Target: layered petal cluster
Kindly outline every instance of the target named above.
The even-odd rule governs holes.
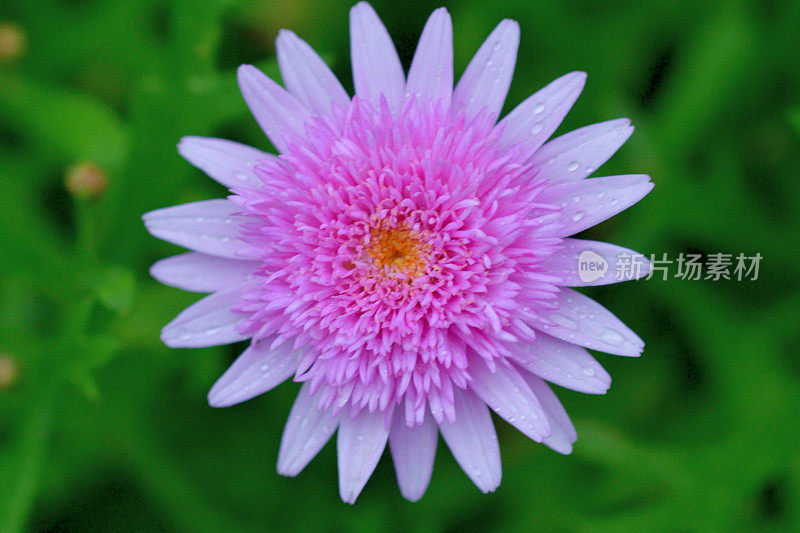
[[[648,273],[647,261],[639,254],[610,244],[568,238],[636,203],[653,188],[646,175],[587,178],[628,139],[633,129],[625,118],[585,127],[548,141],[584,87],[585,73],[568,73],[538,91],[498,122],[515,66],[519,27],[505,19],[489,36],[454,87],[452,25],[445,8],[433,11],[406,76],[385,26],[364,1],[351,9],[350,28],[355,97],[350,97],[326,65],[303,40],[285,29],[277,38],[277,54],[285,89],[251,66],[241,66],[238,75],[243,97],[279,155],[219,139],[187,137],[179,145],[180,154],[233,192],[227,199],[198,202],[149,212],[143,219],[151,234],[193,251],[155,263],[151,274],[167,285],[210,294],[182,312],[163,329],[162,340],[171,347],[205,347],[249,339],[250,345],[210,390],[209,403],[220,408],[245,401],[291,378],[303,384],[287,422],[278,457],[278,472],[296,476],[336,432],[341,497],[354,503],[388,443],[402,494],[409,500],[419,500],[429,484],[439,433],[471,480],[485,493],[497,489],[501,475],[499,448],[490,409],[535,441],[569,454],[577,433],[547,382],[588,393],[605,393],[611,378],[585,348],[626,356],[640,355],[644,343],[604,307],[568,287],[618,282],[616,265],[624,257],[641,265],[624,280]],[[578,258],[587,252],[605,263],[607,270],[587,282],[578,274]]]

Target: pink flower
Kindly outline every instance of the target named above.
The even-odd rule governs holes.
[[[644,343],[605,308],[568,287],[614,283],[620,256],[645,261],[639,254],[608,244],[567,238],[635,204],[653,188],[646,175],[630,175],[585,179],[626,141],[633,129],[625,118],[585,127],[547,142],[584,87],[585,73],[568,73],[537,92],[497,123],[513,74],[519,37],[518,23],[504,19],[487,39],[453,88],[452,24],[447,10],[438,8],[427,21],[407,77],[387,32],[372,8],[362,1],[350,11],[351,48],[356,97],[350,98],[330,70],[305,42],[288,30],[277,37],[277,55],[286,90],[251,66],[239,67],[241,91],[255,118],[281,155],[273,155],[226,140],[186,137],[178,147],[183,157],[232,190],[228,199],[203,201],[154,211],[143,217],[151,234],[193,251],[155,263],[151,275],[167,285],[210,294],[182,312],[163,329],[162,339],[170,347],[206,347],[248,339],[252,343],[210,390],[208,403],[219,408],[248,400],[291,377],[303,383],[285,428],[278,459],[278,473],[296,476],[337,430],[340,495],[345,502],[354,502],[374,469],[388,441],[402,495],[412,501],[422,497],[430,480],[439,432],[468,476],[484,493],[496,490],[501,478],[500,453],[489,407],[533,440],[569,454],[577,433],[546,381],[587,393],[605,393],[611,378],[584,348],[628,356],[639,356]],[[577,258],[584,252],[607,269],[582,282]]]

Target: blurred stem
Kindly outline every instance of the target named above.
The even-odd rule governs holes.
[[[49,392],[45,392],[34,405],[30,412],[29,418],[23,430],[18,450],[19,463],[16,473],[11,475],[7,486],[9,491],[0,512],[0,533],[12,533],[24,530],[28,520],[37,492],[37,487],[45,457],[46,443],[50,433],[54,394],[52,385],[41,389]]]
[[[92,200],[87,199],[76,200],[77,226],[77,250],[79,262],[85,266],[89,266],[96,261],[98,250],[97,205]]]

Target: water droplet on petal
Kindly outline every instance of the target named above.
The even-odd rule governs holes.
[[[625,341],[624,337],[620,333],[615,330],[611,328],[606,328],[601,334],[599,338],[604,341],[610,344],[615,345],[619,345]]]
[[[578,211],[573,214],[572,220],[575,222],[577,222],[581,220],[585,215],[585,213],[581,211]]]
[[[580,165],[577,161],[571,161],[567,166],[567,171],[572,172],[573,172],[578,169]]]
[[[582,369],[583,374],[587,376],[591,376],[595,375],[595,373],[594,369],[587,367],[586,367]]]
[[[534,107],[533,112],[535,114],[541,114],[545,109],[545,108],[544,104],[540,104],[542,103],[538,104]]]
[[[543,126],[541,123],[537,123],[532,126],[531,131],[531,135],[535,135],[541,132],[543,128]]]

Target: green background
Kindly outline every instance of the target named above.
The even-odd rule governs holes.
[[[575,69],[589,72],[587,87],[559,132],[624,115],[633,119],[637,132],[599,174],[649,173],[657,187],[640,204],[585,234],[652,254],[728,252],[763,255],[758,281],[641,281],[586,290],[631,326],[648,344],[641,359],[597,355],[615,381],[605,397],[557,390],[580,435],[573,455],[561,457],[497,420],[505,476],[497,493],[483,496],[461,471],[441,441],[431,485],[422,502],[410,504],[401,499],[387,452],[355,506],[339,501],[333,442],[296,478],[279,478],[274,468],[282,428],[298,386],[291,382],[244,404],[219,411],[206,406],[205,393],[242,347],[171,351],[159,342],[159,328],[198,296],[156,284],[147,274],[148,265],[180,250],[146,235],[139,217],[143,212],[179,203],[222,196],[226,191],[179,158],[174,146],[183,134],[222,136],[269,149],[236,90],[235,66],[251,61],[276,77],[273,42],[278,28],[290,27],[322,53],[350,90],[346,3],[319,1],[99,0],[3,1],[0,22],[12,21],[27,34],[27,52],[0,64],[0,347],[7,374],[0,391],[0,530],[127,531],[393,531],[530,530],[655,531],[788,530],[800,523],[800,285],[798,278],[800,147],[800,2],[461,1],[448,3],[454,22],[457,75],[494,25],[506,16],[521,22],[520,58],[505,111],[554,78]],[[439,1],[374,1],[407,67],[426,17]],[[64,189],[65,170],[80,161],[94,162],[108,175],[109,189],[96,200],[76,200]]]

